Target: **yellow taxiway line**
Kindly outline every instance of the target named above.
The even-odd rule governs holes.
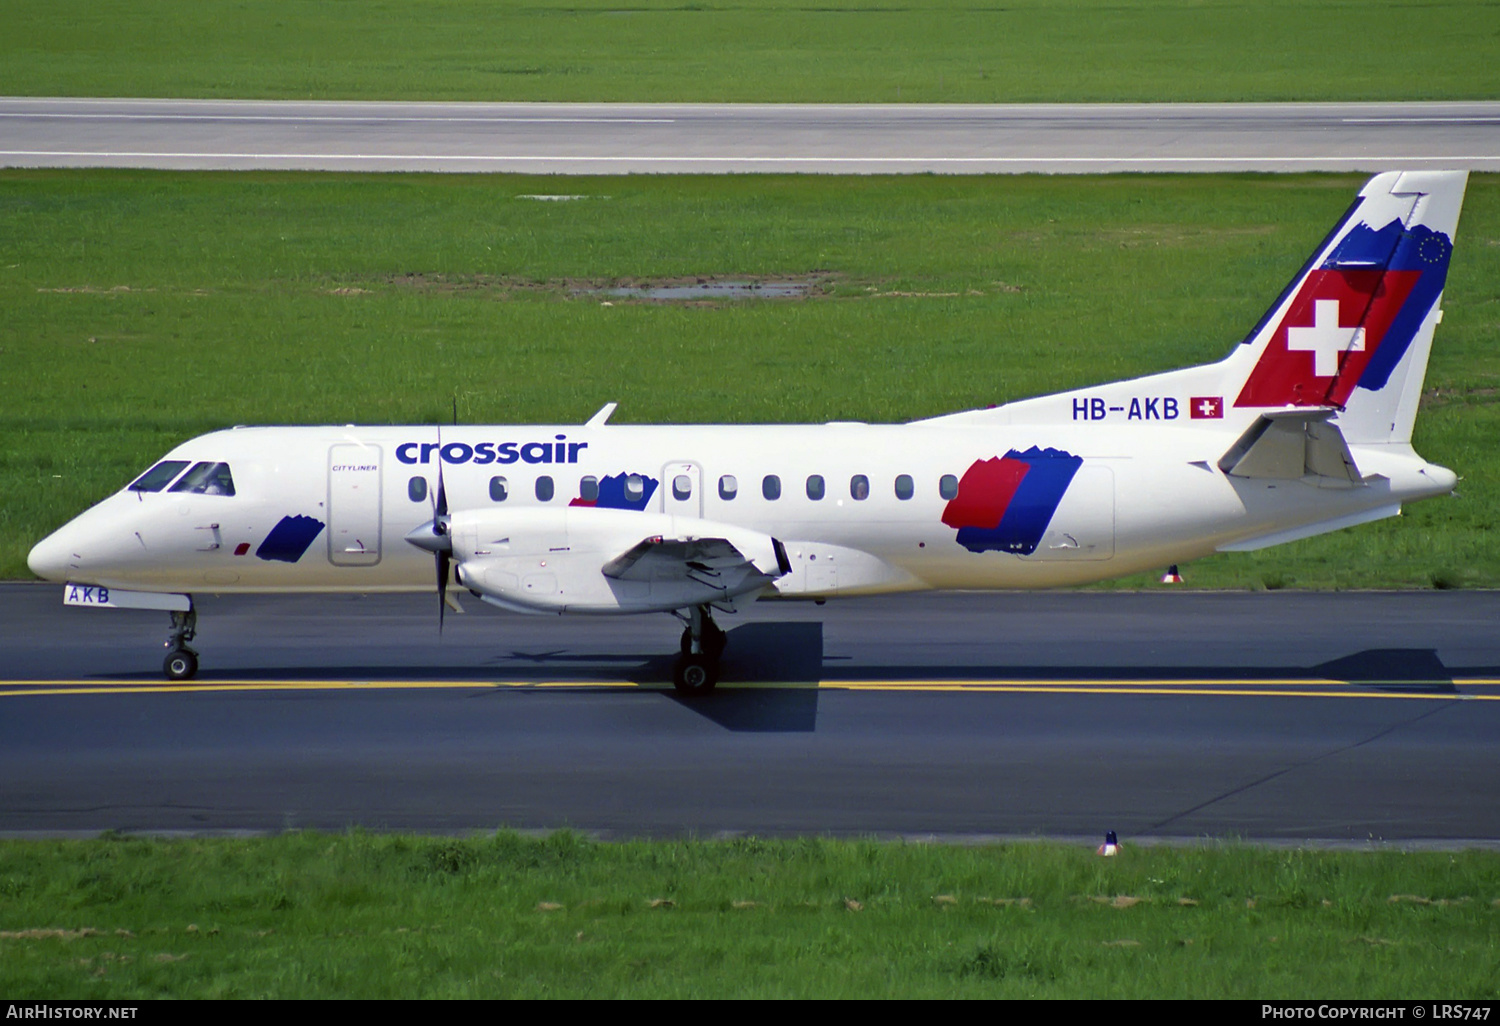
[[[1192,679],[926,680],[891,680],[721,684],[721,690],[810,689],[836,691],[1033,693],[1370,698],[1497,701],[1500,694],[1451,691],[1382,690],[1386,688],[1451,685],[1456,688],[1500,686],[1500,679],[1462,678],[1449,681],[1351,681],[1311,678]],[[658,691],[671,689],[667,684],[645,684],[623,681],[566,681],[418,680],[400,681],[250,679],[237,681],[176,683],[114,683],[91,680],[0,680],[0,697],[111,694],[178,694],[208,692],[545,689],[596,690],[600,689]]]

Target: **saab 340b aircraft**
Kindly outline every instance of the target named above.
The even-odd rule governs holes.
[[[836,423],[792,426],[612,426],[610,403],[583,426],[254,427],[220,431],[185,442],[133,482],[35,545],[28,565],[41,578],[65,583],[66,604],[170,610],[167,677],[189,679],[197,670],[193,593],[423,591],[435,585],[443,605],[454,583],[495,606],[523,613],[673,613],[685,622],[674,683],[689,693],[713,688],[725,637],[712,615],[760,597],[811,599],[923,589],[1010,589],[1082,584],[1219,553],[1257,549],[1397,515],[1403,502],[1451,492],[1456,474],[1415,454],[1411,438],[1467,178],[1465,172],[1391,172],[1375,177],[1251,332],[1221,362],[905,424]]]

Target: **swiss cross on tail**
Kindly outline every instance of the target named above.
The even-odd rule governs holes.
[[[1452,247],[1448,236],[1418,223],[1409,229],[1397,218],[1378,229],[1358,223],[1303,280],[1233,405],[1237,407],[1345,406],[1356,386],[1377,392],[1385,386],[1443,288]]]

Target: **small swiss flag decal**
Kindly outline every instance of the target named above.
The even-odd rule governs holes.
[[[1212,397],[1193,397],[1189,405],[1191,419],[1223,419],[1223,399],[1221,395]]]

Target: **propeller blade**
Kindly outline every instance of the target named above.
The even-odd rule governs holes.
[[[449,513],[443,471],[441,432],[440,426],[437,430],[438,452],[438,479],[437,502],[435,512],[435,517],[444,517]]]
[[[439,630],[441,635],[443,631],[446,606],[446,590],[448,585],[452,544],[449,534],[449,511],[443,469],[441,430],[440,425],[437,429],[438,453],[438,485],[433,530],[435,534],[443,536],[447,543],[445,547],[438,550],[436,554],[437,570],[437,592],[439,600]]]

